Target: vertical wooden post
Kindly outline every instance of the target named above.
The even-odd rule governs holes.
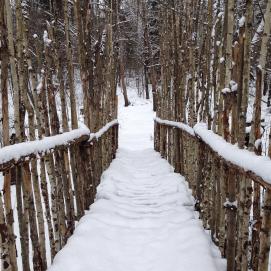
[[[3,192],[4,202],[6,217],[7,230],[8,236],[9,252],[10,258],[10,262],[12,269],[12,271],[16,271],[17,269],[16,248],[15,238],[13,226],[14,224],[14,219],[12,206],[11,201],[11,177],[10,172],[7,172],[4,177],[4,187]]]
[[[119,133],[119,124],[117,124],[116,127],[116,151],[118,149],[118,145]]]
[[[268,189],[266,189],[264,197],[264,201],[262,219],[262,223],[260,235],[260,245],[259,260],[259,264],[258,271],[268,271],[269,262],[270,242],[271,222],[271,191]]]
[[[154,126],[154,149],[159,152],[160,150],[160,143],[159,145],[160,139],[160,125],[159,123],[155,121]]]
[[[199,212],[201,207],[200,207],[202,199],[202,185],[203,177],[204,161],[203,157],[204,153],[204,143],[203,145],[202,141],[198,141],[198,154],[196,163],[197,165],[197,174],[196,193],[197,209]]]
[[[2,198],[2,192],[0,192],[0,234],[1,254],[1,270],[5,271],[9,271],[12,270],[11,261],[9,252],[8,241],[9,241],[8,232],[6,221],[4,213],[4,210]]]
[[[160,148],[160,153],[162,158],[165,158],[165,138],[166,134],[165,130],[166,130],[164,125],[160,124],[162,125],[158,125],[160,126],[160,144],[159,142],[160,147],[159,150]]]
[[[215,230],[215,239],[218,240],[218,246],[219,244],[220,229],[219,227],[220,217],[222,212],[221,209],[222,207],[223,209],[225,208],[221,206],[221,195],[220,182],[220,178],[219,174],[220,174],[221,163],[219,158],[215,158],[214,169],[214,176],[213,176],[215,184],[214,206],[215,212],[215,217],[214,221],[215,225],[214,224]]]
[[[227,271],[235,271],[235,266],[236,264],[235,259],[236,239],[235,241],[236,233],[236,212],[237,208],[236,203],[236,181],[235,172],[230,168],[228,168],[227,180],[228,186],[228,201],[224,204],[226,208],[227,218],[227,245],[226,249],[227,265]]]
[[[217,192],[216,189],[216,183],[217,179],[215,178],[215,174],[216,158],[212,152],[210,161],[211,163],[210,173],[209,192],[209,214],[208,223],[210,227],[212,240],[215,240],[215,237],[214,239],[216,233],[215,230],[215,221],[217,209],[215,207],[215,196]]]
[[[220,201],[219,199],[220,204],[219,209],[220,207],[219,227],[219,248],[222,255],[222,257],[226,257],[226,212],[224,203],[226,202],[227,181],[228,171],[227,173],[228,168],[225,165],[223,161],[221,161],[219,171],[219,179],[220,197]]]
[[[76,146],[71,146],[70,149],[70,158],[71,162],[72,174],[73,181],[75,193],[76,205],[76,211],[77,219],[81,218],[84,212],[83,208],[82,201],[80,186],[80,181],[78,165],[77,157],[76,152]]]
[[[238,181],[239,187],[239,191],[238,214],[238,242],[237,246],[236,269],[239,270],[247,270],[248,266],[248,261],[249,229],[249,220],[251,204],[251,194],[252,190],[251,185],[251,181],[244,176],[241,176],[239,182]]]
[[[24,207],[23,201],[22,184],[22,168],[19,164],[15,169],[16,178],[16,198],[17,206],[18,220],[20,236],[21,250],[22,263],[23,269],[28,270],[30,269],[29,256],[29,243],[28,224],[29,216],[27,211]]]
[[[172,131],[174,131],[174,146],[175,156],[174,154],[175,159],[175,163],[174,168],[175,166],[175,172],[179,173],[181,172],[181,168],[180,153],[180,129],[178,128],[176,128]]]
[[[48,185],[46,177],[46,171],[44,158],[41,158],[40,161],[40,180],[41,190],[44,202],[45,208],[45,212],[46,220],[48,228],[48,232],[50,245],[51,255],[51,259],[53,259],[56,253],[55,248],[55,242],[53,226],[52,221],[51,210],[51,206],[49,198]]]
[[[25,162],[23,165],[23,189],[25,192],[24,199],[26,200],[24,201],[25,207],[29,214],[30,235],[32,243],[33,251],[33,266],[34,270],[41,271],[45,270],[42,259],[40,248],[40,244],[36,220],[36,214],[33,195],[32,186],[31,175],[29,167],[29,162]]]
[[[183,176],[184,166],[184,152],[183,135],[183,131],[181,129],[177,129],[179,130],[179,147],[178,145],[179,151],[179,171]]]
[[[31,164],[31,174],[33,185],[33,191],[34,195],[36,212],[37,214],[38,230],[40,245],[41,255],[43,263],[43,268],[47,270],[46,250],[45,229],[45,223],[43,213],[43,208],[41,200],[41,193],[39,183],[38,172],[38,168],[37,161],[32,159]]]
[[[173,128],[170,126],[168,126],[167,129],[167,135],[168,133],[167,140],[167,158],[168,162],[172,165],[172,142],[173,144],[172,139],[172,134]]]

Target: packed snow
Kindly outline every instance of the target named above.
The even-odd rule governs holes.
[[[119,116],[120,129],[119,140],[120,145],[116,158],[102,176],[101,183],[98,187],[95,201],[79,222],[73,235],[63,249],[57,254],[49,271],[84,271],[88,270],[97,271],[186,271],[225,271],[225,261],[221,259],[217,249],[213,244],[209,235],[203,228],[202,224],[194,210],[194,200],[184,178],[174,172],[173,168],[153,150],[153,115],[151,103],[132,95],[130,90],[131,106],[124,108],[121,101]]]

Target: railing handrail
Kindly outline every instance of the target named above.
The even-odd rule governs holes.
[[[210,130],[208,130],[206,125],[202,123],[196,124],[193,128],[184,123],[166,120],[161,119],[156,117],[154,121],[160,124],[180,129],[186,132],[191,136],[199,138],[209,149],[221,159],[230,167],[234,168],[244,174],[249,178],[253,180],[263,186],[267,188],[271,189],[271,159],[265,156],[259,156],[254,153],[247,150],[238,148],[237,146],[225,141],[222,137]],[[242,161],[238,158],[242,155]],[[230,159],[230,153],[231,152],[232,156]],[[220,145],[218,147],[218,140]],[[227,150],[226,152],[221,150]]]
[[[173,121],[167,120],[162,119],[158,117],[155,117],[154,120],[156,122],[163,125],[170,126],[172,127],[181,129],[186,132],[192,136],[195,136],[195,133],[193,128],[186,124],[185,123]]]
[[[94,138],[98,140],[99,138],[111,128],[116,125],[118,125],[118,119],[114,119],[116,120],[113,120],[109,122],[100,129],[95,133],[90,133],[89,140],[87,141],[92,141]]]
[[[60,148],[64,146],[68,146],[88,141],[89,142],[97,140],[112,127],[119,124],[117,119],[116,119],[103,126],[97,133],[91,133],[88,127],[83,124],[79,125],[82,127],[61,134],[45,137],[41,139],[32,141],[23,142],[7,146],[0,149],[0,172],[4,171],[13,166],[23,162],[23,161],[28,160],[34,158],[38,156],[43,156],[55,149]]]

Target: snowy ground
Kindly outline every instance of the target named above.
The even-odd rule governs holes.
[[[172,167],[153,150],[153,119],[152,104],[136,97],[130,92],[131,106],[124,108],[121,100],[120,105],[119,117],[120,125],[120,147],[117,154],[117,158],[113,161],[109,169],[103,173],[101,184],[98,188],[96,200],[84,217],[79,222],[75,232],[66,245],[58,254],[55,259],[49,271],[84,271],[88,270],[97,271],[185,271],[225,271],[225,262],[219,258],[219,254],[207,234],[203,229],[193,209],[193,199],[184,178],[174,173]]]

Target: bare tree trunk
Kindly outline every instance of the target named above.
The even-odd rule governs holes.
[[[66,52],[68,63],[68,76],[70,95],[71,116],[72,129],[77,129],[78,127],[77,113],[76,102],[74,84],[74,76],[73,61],[72,50],[72,46],[70,38],[70,28],[69,11],[68,6],[69,2],[68,0],[64,0],[64,16],[65,20],[64,23],[65,27],[66,43]]]
[[[1,79],[2,111],[2,124],[3,140],[3,144],[4,146],[9,145],[9,117],[8,96],[8,59],[8,54],[7,35],[7,31],[5,23],[4,15],[5,11],[4,8],[5,8],[3,0],[1,0],[0,5],[1,6],[0,11],[0,33],[1,49],[0,53],[1,67]]]
[[[0,53],[1,67],[1,77],[2,111],[2,116],[3,124],[2,128],[3,136],[3,145],[5,146],[9,145],[9,117],[8,94],[8,55],[7,36],[6,38],[7,32],[5,22],[5,4],[3,0],[0,0],[0,37],[1,49]],[[2,199],[2,191],[0,194],[0,241],[1,265],[1,269],[6,271],[10,271],[14,270],[11,265],[14,260],[10,258],[15,255],[10,254],[9,239],[9,230],[6,223],[7,223],[5,215],[5,212]],[[5,179],[8,177],[4,177]]]
[[[14,36],[11,6],[10,0],[5,0],[6,15],[6,19],[8,32],[8,40],[9,58],[11,70],[12,78],[12,82],[14,94],[14,123],[16,134],[16,139],[17,141],[21,141],[22,136],[21,132],[20,123],[20,98],[19,83],[16,66],[15,46],[14,45]]]
[[[130,103],[128,97],[126,85],[125,78],[125,74],[124,61],[123,63],[124,59],[123,53],[124,54],[123,50],[124,50],[123,46],[122,42],[120,46],[119,69],[119,73],[121,84],[122,89],[124,98],[125,105],[126,107],[130,105]]]
[[[259,139],[261,135],[260,128],[261,130],[260,123],[261,109],[260,105],[261,101],[263,82],[265,71],[267,51],[271,25],[271,1],[268,0],[266,10],[264,17],[264,28],[261,46],[260,55],[259,65],[257,69],[256,86],[256,94],[254,108],[254,125],[251,127],[254,131],[253,132],[251,128],[251,143],[255,140]],[[270,237],[271,217],[270,207],[271,205],[271,193],[269,189],[266,189],[264,197],[264,202],[262,208],[262,221],[261,226],[260,233],[256,232],[254,239],[257,245],[252,248],[254,248],[252,256],[254,256],[252,264],[257,270],[262,271],[267,271],[269,267]],[[271,145],[269,141],[269,150],[268,154],[271,158]],[[259,250],[259,261],[257,262],[256,254]],[[261,149],[256,148],[256,152],[260,155]],[[260,188],[256,189],[257,195],[259,194]],[[261,219],[259,215],[256,211],[257,219]],[[258,237],[259,241],[260,245],[258,245]]]
[[[8,239],[9,241],[8,235],[8,231],[5,217],[4,212],[4,210],[2,198],[2,191],[0,194],[0,238],[1,252],[0,250],[1,256],[0,258],[1,262],[1,270],[6,271],[12,271],[11,261],[9,252]]]
[[[14,219],[12,206],[11,201],[11,176],[10,172],[7,172],[4,176],[4,184],[3,191],[5,210],[7,227],[8,239],[9,253],[11,268],[12,271],[14,271],[18,270],[17,264],[16,253],[16,247],[14,231]]]

